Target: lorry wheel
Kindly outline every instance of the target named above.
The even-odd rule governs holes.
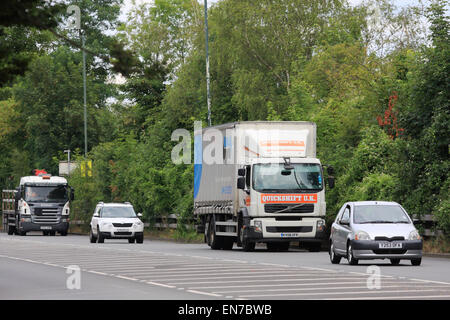
[[[55,236],[56,235],[56,231],[51,231],[49,232],[50,236]]]
[[[318,243],[311,243],[307,245],[307,250],[310,252],[320,252],[321,248],[321,244],[320,242]]]
[[[49,232],[47,231],[43,231],[43,236],[48,236],[49,234]]]
[[[223,240],[223,246],[222,246],[224,250],[232,250],[234,243],[234,242],[233,238],[229,237],[228,237],[224,239]]]
[[[67,236],[68,232],[69,231],[64,231],[59,234],[62,236]]]
[[[216,236],[215,227],[215,221],[213,218],[210,222],[208,234],[209,234],[209,242],[211,249],[216,250],[217,250],[221,249],[223,245],[220,237]]]
[[[248,252],[254,251],[256,243],[254,242],[249,241],[245,235],[244,234],[244,228],[242,222],[239,223],[240,228],[239,229],[238,240],[243,249],[243,251]]]
[[[7,231],[8,235],[13,235],[15,231],[15,228],[12,226],[8,226],[8,233]]]
[[[97,242],[100,243],[104,243],[104,238],[99,229],[97,229]]]
[[[20,236],[26,236],[26,232],[25,231],[21,231],[19,232]]]

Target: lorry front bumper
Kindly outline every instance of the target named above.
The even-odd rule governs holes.
[[[20,225],[19,230],[22,231],[26,232],[35,231],[50,231],[63,232],[67,232],[67,231],[69,227],[69,223],[67,222],[62,222],[55,224],[41,224],[30,222],[21,222]]]
[[[403,247],[396,249],[380,249],[379,244],[387,241],[361,240],[353,240],[352,242],[353,256],[357,259],[361,260],[368,259],[417,259],[422,257],[422,250],[423,244],[422,240],[412,240],[394,241],[397,243],[401,243]]]
[[[256,231],[254,226],[250,226],[246,228],[247,236],[248,239],[255,242],[289,242],[293,241],[310,242],[320,242],[326,238],[325,229],[324,225],[319,231],[317,228],[317,221],[322,218],[305,218],[299,221],[277,221],[271,218],[262,219],[258,218],[254,220],[262,221],[262,231]]]

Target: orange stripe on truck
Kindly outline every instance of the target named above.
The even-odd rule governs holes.
[[[317,194],[262,194],[261,197],[261,203],[266,204],[290,203],[317,203]]]

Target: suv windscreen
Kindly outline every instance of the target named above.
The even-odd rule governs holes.
[[[106,207],[106,206],[102,208],[101,213],[101,217],[104,218],[133,218],[137,217],[133,207],[129,206],[111,207]]]
[[[410,220],[406,213],[402,210],[400,206],[394,205],[359,205],[355,206],[354,213],[354,224],[380,223],[410,223]]]

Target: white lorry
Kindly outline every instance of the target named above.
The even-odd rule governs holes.
[[[4,231],[11,235],[13,234],[25,236],[28,231],[42,231],[44,235],[55,235],[57,231],[63,236],[67,235],[69,226],[70,200],[73,200],[73,190],[69,187],[66,179],[62,177],[52,176],[46,173],[43,173],[36,176],[29,176],[21,177],[19,187],[14,190],[3,190],[2,194],[3,218],[3,227]]]
[[[235,122],[194,131],[194,214],[198,221],[197,232],[204,233],[205,242],[213,249],[231,250],[235,242],[246,251],[253,251],[257,242],[267,243],[268,250],[288,250],[290,241],[298,241],[311,251],[318,251],[325,236],[325,220],[326,208],[323,169],[320,160],[316,158],[316,124],[311,122]],[[334,185],[333,168],[328,166],[328,185],[331,189]]]

